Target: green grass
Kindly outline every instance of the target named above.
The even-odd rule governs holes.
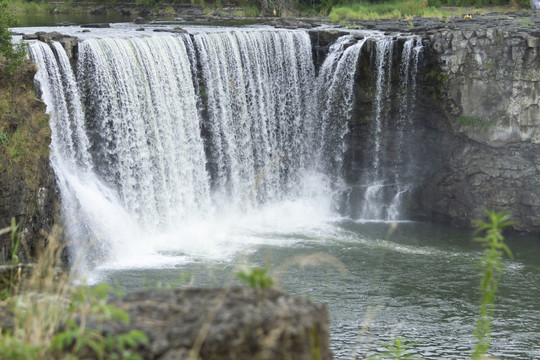
[[[31,1],[15,0],[8,1],[11,13],[18,14],[24,13],[39,14],[49,14],[53,13],[55,9],[55,5],[44,1],[42,2]]]
[[[384,2],[375,2],[364,0],[345,4],[337,5],[332,8],[328,16],[330,21],[337,22],[344,20],[368,20],[394,18],[398,18],[429,17],[442,19],[454,16],[462,17],[465,14],[478,15],[490,12],[499,12],[511,10],[520,7],[525,8],[529,6],[528,1],[520,0],[417,0],[391,0]],[[479,5],[479,9],[474,7]]]
[[[365,1],[356,2],[348,5],[342,5],[333,7],[329,15],[330,21],[335,22],[345,19],[352,20],[358,20],[377,19],[422,16],[426,15],[438,17],[446,16],[450,13],[431,7],[429,7],[426,0],[407,0],[405,1],[394,0],[382,3],[372,3]]]

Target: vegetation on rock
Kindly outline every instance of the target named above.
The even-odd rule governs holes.
[[[131,349],[148,342],[146,335],[137,330],[111,335],[103,331],[103,323],[108,320],[127,323],[131,320],[125,312],[107,302],[111,294],[116,294],[109,285],[103,284],[93,287],[80,286],[76,287],[72,286],[72,279],[60,266],[63,246],[58,240],[60,231],[56,228],[51,236],[47,236],[47,244],[29,276],[22,278],[19,264],[12,264],[13,269],[18,268],[16,277],[11,277],[6,299],[0,302],[0,312],[5,315],[0,318],[0,360],[57,359],[74,359],[81,358],[104,359],[142,359]],[[11,237],[16,239],[17,227],[11,227]],[[15,249],[13,258],[17,257]]]
[[[21,258],[27,258],[32,255],[39,236],[38,231],[42,229],[49,230],[52,223],[52,215],[47,214],[48,219],[43,220],[36,213],[40,211],[37,200],[41,196],[42,204],[50,205],[50,211],[54,213],[52,196],[54,192],[52,183],[54,180],[49,169],[49,147],[51,135],[44,103],[37,99],[34,89],[34,76],[37,70],[36,65],[25,60],[26,46],[12,43],[12,34],[8,27],[14,25],[14,18],[7,10],[7,0],[0,0],[0,194],[0,227],[8,226],[12,216],[16,214],[18,223],[22,222],[21,247],[24,251]],[[9,239],[5,235],[0,237],[0,261],[5,261],[11,252]],[[51,189],[50,193],[43,189]]]

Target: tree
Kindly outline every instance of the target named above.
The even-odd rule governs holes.
[[[8,12],[9,5],[8,5],[7,0],[0,0],[0,72],[4,72],[10,74],[24,62],[26,51],[26,45],[22,43],[14,44],[12,42],[12,34],[8,27],[15,25],[16,21],[12,14]]]

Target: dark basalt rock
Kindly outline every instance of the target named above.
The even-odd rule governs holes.
[[[80,25],[80,27],[85,28],[110,28],[110,24],[108,23],[89,23],[91,24],[86,24]]]
[[[157,32],[164,32],[180,34],[186,34],[187,32],[187,30],[177,27],[178,28],[168,29],[155,29],[152,31]]]
[[[314,63],[317,70],[323,62],[327,55],[331,44],[335,42],[338,38],[349,33],[348,31],[333,29],[328,30],[310,30],[309,34],[312,46]]]

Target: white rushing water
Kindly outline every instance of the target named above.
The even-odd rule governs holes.
[[[72,68],[62,47],[57,42],[51,47],[39,42],[32,44],[31,55],[41,68],[36,77],[42,90],[42,98],[47,103],[53,131],[51,161],[57,177],[69,236],[75,243],[70,246],[73,260],[82,256],[80,268],[163,266],[187,260],[190,254],[225,256],[242,248],[244,244],[261,243],[254,229],[282,227],[286,229],[316,227],[333,217],[332,202],[345,186],[341,177],[346,135],[353,107],[356,65],[365,41],[345,36],[335,42],[316,76],[309,36],[305,31],[248,30],[225,29],[221,31],[199,31],[192,35],[126,36],[97,36],[80,42],[76,66]],[[385,61],[395,41],[377,34],[377,63],[376,138],[383,127],[385,92],[389,91],[391,65]],[[412,38],[406,42],[403,56],[404,88],[415,79],[408,69],[419,44]],[[371,181],[377,183],[382,175],[377,157],[373,166],[376,172]],[[404,112],[412,105],[407,97],[399,101]],[[366,202],[368,208],[380,207],[376,191],[372,203]],[[371,211],[370,218],[381,214]]]
[[[370,127],[371,138],[369,146],[373,149],[371,157],[364,166],[364,172],[362,176],[362,182],[365,189],[359,217],[365,220],[383,219],[388,221],[401,219],[402,196],[413,188],[414,184],[411,180],[413,176],[415,155],[412,151],[411,134],[414,130],[411,115],[414,109],[414,103],[416,92],[416,77],[419,59],[422,49],[421,40],[417,37],[409,37],[404,43],[401,56],[397,65],[399,84],[395,90],[392,85],[393,57],[395,42],[392,38],[385,37],[376,41],[376,80],[375,105],[373,121]],[[393,129],[391,136],[384,131],[389,128]]]
[[[328,55],[321,67],[317,81],[318,114],[316,118],[315,126],[311,129],[314,141],[313,146],[316,151],[316,161],[320,171],[331,177],[334,182],[341,182],[341,172],[343,161],[343,155],[346,151],[344,138],[348,131],[348,125],[353,107],[354,95],[353,90],[357,63],[365,40],[354,41],[352,36],[342,36],[330,47]]]

